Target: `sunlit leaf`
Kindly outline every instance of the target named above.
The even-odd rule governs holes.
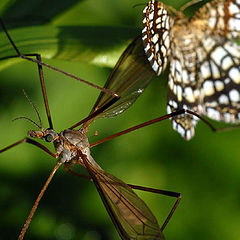
[[[81,61],[103,66],[114,66],[117,60],[129,41],[136,36],[138,31],[136,29],[123,27],[99,27],[83,26],[59,27],[48,25],[44,26],[37,26],[20,28],[9,31],[9,33],[22,54],[38,53],[42,55],[43,58],[53,59],[60,59],[74,61]],[[16,53],[3,32],[0,33],[0,59],[9,56],[16,55]],[[10,59],[7,64],[1,64],[1,68],[9,64]]]

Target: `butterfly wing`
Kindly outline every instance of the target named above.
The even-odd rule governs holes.
[[[144,48],[147,58],[156,74],[159,75],[163,72],[167,65],[170,52],[170,38],[173,21],[166,7],[163,3],[153,0],[147,4],[147,5],[143,11],[143,24],[142,37]]]
[[[223,121],[227,123],[238,123],[240,119],[240,47],[232,38],[239,38],[240,20],[239,21],[240,10],[238,1],[213,1],[203,6],[193,17],[189,22],[187,27],[189,35],[183,36],[182,42],[173,39],[172,57],[171,61],[169,82],[168,111],[169,113],[177,109],[186,108],[208,116],[210,118],[219,121]],[[198,119],[189,115],[183,115],[172,118],[173,126],[185,139],[191,139],[194,135],[194,129]]]
[[[170,69],[168,85],[168,93],[167,112],[170,113],[182,109],[188,109],[194,111],[199,111],[199,93],[197,81],[198,77],[196,64],[198,60],[197,52],[195,46],[191,46],[191,51],[188,50],[188,55],[178,46],[178,42],[173,41],[172,54],[170,65]],[[174,117],[171,119],[174,129],[180,133],[184,139],[189,140],[194,136],[195,132],[195,128],[198,119],[194,116],[189,114],[185,114]],[[195,41],[193,41],[197,45],[199,44]]]
[[[207,54],[207,60],[201,63],[199,74],[203,80],[200,87],[201,91],[200,97],[203,108],[203,113],[209,117],[215,120],[219,121],[223,121],[227,123],[238,123],[240,119],[240,46],[232,41],[228,40],[226,37],[209,37],[203,40],[203,44],[207,49],[212,48]]]
[[[153,69],[157,75],[160,75],[167,65],[169,58],[170,60],[170,72],[169,83],[168,106],[168,113],[184,108],[193,109],[197,101],[193,100],[193,96],[186,95],[186,97],[183,97],[184,87],[189,94],[197,86],[192,86],[186,78],[188,73],[189,61],[185,59],[181,49],[178,48],[178,44],[173,35],[174,21],[175,20],[168,11],[168,8],[160,2],[154,0],[150,0],[143,12],[143,37],[144,49],[148,59]],[[172,119],[174,128],[186,139],[190,139],[194,134],[194,126],[196,125],[196,121],[193,116],[187,114],[183,116],[181,115]],[[181,13],[178,17],[182,17]]]
[[[225,36],[230,39],[235,38],[240,38],[240,0],[215,0],[206,4],[197,11],[192,20],[195,21],[201,21],[204,27],[206,32],[213,33],[211,34]]]

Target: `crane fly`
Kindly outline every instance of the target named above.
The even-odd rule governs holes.
[[[114,97],[108,92],[102,92],[89,115],[84,119],[65,130],[58,133],[54,130],[48,103],[44,81],[42,65],[38,64],[40,80],[49,126],[49,128],[43,128],[40,116],[37,109],[29,97],[25,94],[35,110],[39,120],[39,124],[26,117],[22,117],[36,125],[39,130],[29,130],[28,136],[5,148],[0,151],[2,153],[22,143],[27,142],[41,149],[54,158],[59,159],[37,198],[19,236],[20,240],[24,237],[33,216],[43,195],[57,170],[62,164],[68,172],[79,176],[83,176],[71,170],[72,165],[80,165],[87,169],[89,174],[88,178],[93,181],[108,213],[118,232],[121,239],[164,239],[163,231],[176,208],[181,198],[180,194],[175,192],[153,189],[127,184],[110,174],[104,171],[95,161],[90,153],[90,147],[97,145],[115,137],[122,135],[140,128],[180,114],[184,114],[186,110],[181,110],[133,127],[92,144],[89,144],[87,136],[88,129],[93,120],[103,117],[115,116],[125,110],[128,104],[134,101],[136,97],[133,93],[132,89],[140,89],[133,85],[131,91],[132,95],[126,96],[129,86],[125,84],[116,82],[116,78],[111,78],[107,81],[108,89],[119,89],[118,93],[124,93],[122,99],[115,95]],[[141,198],[140,199],[132,189],[137,189],[169,196],[176,197],[177,199],[169,214],[161,227],[159,225],[154,215]],[[54,153],[33,138],[41,139],[53,144],[56,152]],[[135,43],[131,48],[132,51],[141,46]],[[77,126],[82,125],[80,129],[74,130]],[[41,61],[40,55],[37,55],[39,61]],[[188,112],[190,115],[195,113]]]
[[[98,118],[103,113],[107,114],[108,110],[106,105],[89,115],[88,120],[84,123],[83,127],[78,130],[72,130],[72,127],[57,134],[52,128],[44,129],[39,118],[40,124],[35,123],[31,120],[26,118],[39,127],[39,130],[30,130],[27,137],[1,150],[0,153],[1,153],[15,146],[25,142],[35,145],[53,157],[58,159],[57,163],[41,191],[32,209],[19,237],[19,239],[24,239],[23,238],[41,198],[51,180],[59,167],[63,164],[68,171],[72,173],[70,169],[74,164],[79,164],[86,168],[98,191],[109,214],[122,239],[164,239],[162,231],[179,202],[180,196],[176,193],[168,191],[163,191],[147,188],[143,188],[136,186],[126,184],[117,178],[106,172],[96,163],[90,154],[90,145],[86,135],[90,121],[94,118]],[[160,228],[156,219],[145,203],[133,192],[132,188],[140,189],[151,192],[162,193],[166,195],[178,197],[178,199],[164,224],[162,228]],[[50,152],[46,147],[31,138],[43,139],[47,142],[53,143],[56,151],[55,153]],[[170,117],[172,115],[169,115],[159,119],[159,120]],[[182,111],[175,114],[180,114],[185,113]],[[49,125],[53,123],[49,120]]]
[[[164,239],[162,232],[176,208],[181,198],[180,194],[175,192],[153,189],[127,184],[110,174],[106,172],[98,165],[90,154],[90,146],[86,134],[89,126],[88,122],[84,122],[87,124],[78,130],[67,129],[57,134],[52,128],[44,129],[40,123],[39,130],[30,130],[27,137],[1,150],[0,153],[20,144],[26,142],[36,146],[58,160],[54,168],[38,196],[19,236],[19,239],[23,239],[27,229],[42,197],[58,168],[62,165],[72,174],[87,178],[91,178],[94,183],[107,211],[111,218],[122,240],[123,239]],[[132,189],[136,189],[161,194],[174,197],[178,197],[162,227],[159,226],[155,217],[147,206],[136,194]],[[70,169],[74,164],[79,164],[86,168],[90,176],[91,177],[83,176],[74,172]],[[32,139],[33,138],[41,139],[54,144],[55,150],[55,154],[38,142]],[[180,111],[171,115],[167,115],[159,118],[158,121],[174,116],[176,114],[183,114],[185,111]],[[27,119],[36,124],[39,125],[30,119]],[[133,130],[137,129],[135,126]],[[91,145],[97,145],[99,143]]]

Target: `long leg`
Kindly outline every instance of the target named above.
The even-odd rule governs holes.
[[[35,60],[27,56],[35,56],[39,54],[31,54],[25,55],[21,54],[21,53],[13,41],[6,28],[4,23],[2,19],[0,17],[0,23],[5,33],[11,44],[17,53],[17,57],[36,63],[39,65],[44,66],[53,70],[61,73],[72,78],[84,83],[95,88],[100,90],[101,91],[111,95],[114,97],[119,97],[118,94],[117,94],[110,90],[99,86],[89,82],[74,75],[66,72],[62,70],[50,65],[45,63],[38,59]],[[11,58],[16,57],[16,56],[8,56],[10,57],[1,58],[4,59]]]
[[[166,196],[177,198],[177,199],[169,213],[163,224],[161,228],[161,231],[163,231],[168,223],[172,216],[179,204],[181,200],[181,193],[174,192],[170,191],[157,189],[153,188],[146,187],[130,184],[126,184],[133,189],[135,189],[148,192],[159,194]],[[65,169],[71,174],[85,179],[92,180],[92,178],[88,175],[80,174],[71,170],[69,166],[64,165]],[[112,184],[119,184],[116,182]]]
[[[28,143],[32,144],[32,145],[36,146],[44,151],[48,154],[55,158],[56,158],[56,155],[53,153],[47,148],[43,145],[36,141],[27,137],[14,143],[0,150],[0,153],[2,153],[20,144],[25,142]]]
[[[47,188],[53,177],[56,172],[61,165],[62,163],[58,161],[54,168],[44,185],[39,194],[32,208],[24,225],[18,238],[18,240],[22,240],[30,224],[32,218],[35,212],[36,211],[40,201]]]
[[[125,134],[136,130],[142,128],[156,123],[166,119],[171,118],[178,115],[188,113],[193,115],[199,118],[210,127],[212,131],[216,131],[216,129],[206,120],[202,117],[196,113],[189,110],[182,109],[177,111],[176,111],[166,115],[159,117],[143,123],[127,129],[123,131],[119,132],[108,137],[100,140],[96,142],[91,144],[90,146],[93,147],[97,145],[107,141],[114,138],[118,137]]]
[[[168,215],[161,228],[161,231],[163,231],[168,223],[173,214],[178,206],[181,200],[181,193],[174,192],[170,191],[157,189],[145,187],[140,186],[136,185],[128,184],[131,188],[148,192],[164,195],[166,196],[173,197],[177,198],[177,199]]]
[[[45,107],[48,120],[49,124],[49,126],[52,130],[53,129],[53,125],[50,112],[47,96],[45,84],[44,79],[42,65],[39,65],[38,63],[38,67],[40,79],[42,92],[44,100]],[[41,62],[42,61],[41,58],[40,54],[36,54],[36,59]]]
[[[71,170],[70,167],[65,164],[64,167],[66,170],[68,172],[73,175],[83,178],[89,180],[91,180],[91,177],[88,175],[80,174],[76,172]]]
[[[39,75],[41,87],[44,100],[44,103],[47,116],[49,125],[50,128],[53,129],[53,125],[51,116],[50,111],[47,95],[45,83],[44,78],[42,65],[38,64],[37,63]],[[39,54],[29,54],[32,56],[36,57],[37,60],[41,62],[41,55]],[[17,57],[19,56],[14,56]]]

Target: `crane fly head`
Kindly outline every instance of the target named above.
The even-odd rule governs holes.
[[[54,130],[49,128],[47,129],[40,128],[40,130],[31,130],[28,132],[28,136],[34,138],[43,139],[47,142],[52,142],[57,141],[55,140],[59,137],[58,135]]]

